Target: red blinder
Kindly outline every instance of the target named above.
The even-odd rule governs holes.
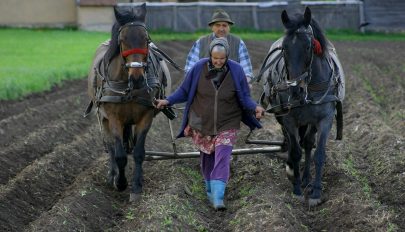
[[[312,41],[314,50],[313,48],[313,50],[315,54],[319,56],[320,55],[322,54],[322,48],[320,43],[317,39],[313,38]]]
[[[126,57],[133,54],[141,54],[146,55],[148,54],[148,50],[147,48],[141,49],[143,48],[136,48],[128,50],[122,52],[122,56],[125,57]]]

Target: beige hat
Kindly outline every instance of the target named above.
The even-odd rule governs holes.
[[[220,9],[217,9],[213,14],[211,20],[208,24],[210,26],[215,23],[218,22],[226,22],[230,24],[231,25],[235,24],[234,23],[231,19],[229,15],[224,10]]]

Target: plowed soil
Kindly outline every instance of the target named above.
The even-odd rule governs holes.
[[[0,231],[405,231],[405,78],[405,42],[334,42],[346,74],[346,98],[344,104],[344,141],[335,141],[333,130],[328,142],[326,164],[323,176],[325,203],[311,209],[291,196],[291,186],[284,172],[284,161],[269,154],[258,154],[235,157],[232,161],[232,174],[226,195],[227,211],[217,213],[211,209],[205,197],[203,181],[199,171],[199,159],[148,161],[144,163],[144,191],[140,200],[135,203],[129,203],[129,190],[118,192],[106,185],[108,155],[103,150],[98,122],[94,114],[84,119],[82,115],[88,101],[86,93],[86,79],[65,82],[63,86],[48,92],[29,96],[20,101],[0,101]],[[155,119],[147,140],[147,150],[162,151],[172,151],[168,121],[163,114],[159,114]],[[171,41],[156,44],[183,66],[184,60],[192,42]],[[268,114],[262,121],[264,128],[255,132],[254,137],[260,139],[281,140],[281,132],[273,116]],[[272,42],[246,41],[256,74]],[[178,151],[195,151],[188,139],[176,140]],[[172,75],[175,86],[182,80],[182,74],[172,69]],[[245,126],[240,134],[239,148],[249,146],[242,142],[248,132]],[[253,87],[253,95],[256,100],[262,89],[261,84],[257,83]],[[176,133],[181,120],[177,119],[172,122]],[[128,169],[132,169],[133,163],[129,161]]]

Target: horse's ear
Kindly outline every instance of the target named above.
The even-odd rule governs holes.
[[[304,26],[307,27],[310,25],[312,15],[311,17],[311,11],[309,7],[307,7],[305,8],[304,17]]]
[[[283,10],[281,15],[281,19],[283,24],[286,28],[288,28],[290,24],[290,20],[289,18],[286,10]]]
[[[141,4],[141,8],[146,12],[146,3],[142,3],[144,4]]]
[[[117,19],[117,21],[120,17],[121,16],[120,11],[119,12],[118,6],[114,6],[114,11],[115,19]]]
[[[134,14],[136,19],[142,22],[145,22],[146,14],[146,3],[144,3],[139,6],[135,8],[134,9]]]

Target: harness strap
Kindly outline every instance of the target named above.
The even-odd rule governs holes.
[[[325,90],[329,88],[330,81],[324,81],[326,82],[322,82],[314,84],[309,83],[308,88],[309,91],[317,92]]]
[[[274,52],[278,50],[282,50],[282,47],[277,47],[268,54],[265,59],[262,66],[259,74],[251,79],[250,82],[251,83],[255,81],[258,82],[260,81],[262,76],[267,69],[268,69],[277,61],[282,57],[282,53],[279,53],[271,62],[264,66],[269,58]]]
[[[154,54],[170,63],[173,67],[179,71],[184,71],[184,69],[180,68],[180,66],[176,63],[164,52],[160,49],[153,43],[151,41],[149,48],[150,46],[151,50],[153,53]]]
[[[273,106],[269,105],[269,106],[266,110],[266,112],[270,113],[279,114],[287,112],[293,108],[298,107],[302,105],[300,100],[294,100],[296,101],[292,101],[285,104],[282,104]],[[282,116],[280,115],[275,115],[278,116]]]
[[[149,107],[154,108],[154,105],[153,105],[151,100],[149,99],[127,95],[125,96],[102,96],[98,102],[103,103],[125,103],[131,101],[133,101],[142,105]]]

